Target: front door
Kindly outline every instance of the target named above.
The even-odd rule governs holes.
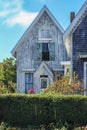
[[[85,92],[84,90],[84,95],[87,95],[87,62],[84,62],[84,86]]]

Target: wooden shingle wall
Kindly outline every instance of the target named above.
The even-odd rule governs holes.
[[[84,62],[86,62],[87,60],[87,58],[82,58],[79,56],[83,55],[87,55],[87,14],[85,17],[77,28],[72,35],[72,41],[73,39],[72,44],[72,66],[73,72],[77,72],[75,73],[77,74],[79,79],[83,79],[84,77],[83,78],[84,74]]]

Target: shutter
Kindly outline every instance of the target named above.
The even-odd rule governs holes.
[[[41,50],[41,44],[40,43],[36,43],[36,60],[39,61],[40,61],[42,56],[41,52],[42,48]]]

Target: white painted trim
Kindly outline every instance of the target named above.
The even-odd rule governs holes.
[[[84,89],[87,89],[86,87],[86,79],[87,81],[86,77],[87,79],[86,68],[87,62],[84,62]],[[84,90],[84,95],[87,95],[87,90],[85,92]]]
[[[39,38],[38,41],[38,43],[53,43],[53,42],[52,38]]]
[[[61,65],[64,66],[64,77],[67,73],[67,69],[70,69],[70,63],[71,65],[70,61],[63,61],[62,60]]]
[[[70,61],[62,61],[61,64],[63,66],[70,66]]]
[[[80,55],[80,58],[87,58],[87,55]]]
[[[71,36],[70,48],[71,52],[70,50],[71,55],[70,53],[71,57],[71,61],[70,70],[70,82],[73,76],[73,40],[72,42],[73,38],[73,33]]]
[[[53,68],[53,71],[64,71],[64,69],[57,69]]]
[[[22,69],[23,72],[27,72],[32,73],[36,70],[34,69]]]
[[[43,14],[44,12],[48,12],[47,13],[54,23],[63,34],[64,32],[64,30],[55,18],[46,6],[44,6],[34,20],[25,32],[15,46],[12,50],[11,52],[14,57],[15,55],[15,53],[20,44],[22,44],[23,40],[25,39],[27,34],[31,31],[32,27],[36,24]]]
[[[87,15],[87,0],[86,1],[79,11],[76,16],[72,22],[66,30],[63,36],[63,40],[64,39],[72,32],[74,28],[76,28],[85,15],[86,13]]]

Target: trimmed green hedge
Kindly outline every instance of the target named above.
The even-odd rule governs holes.
[[[54,95],[48,95],[50,94],[42,95],[23,95],[19,94],[21,95],[0,95],[0,122],[2,122],[3,121],[13,125],[20,126],[27,126],[28,124],[35,125],[48,124],[53,122],[56,123],[60,121],[63,123],[68,122],[66,123],[72,124],[75,126],[79,126],[87,124],[87,97],[83,96],[66,96],[60,95],[62,96]]]

